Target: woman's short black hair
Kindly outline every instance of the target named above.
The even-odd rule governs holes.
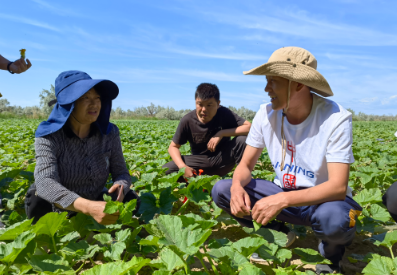
[[[215,84],[205,83],[201,83],[197,88],[195,94],[195,99],[199,98],[202,100],[207,100],[213,97],[218,102],[220,99],[220,93],[218,88]]]

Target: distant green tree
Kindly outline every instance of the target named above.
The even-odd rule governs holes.
[[[10,103],[7,99],[0,99],[0,113],[6,111],[7,111],[8,107]]]
[[[55,89],[53,85],[52,84],[50,90],[43,89],[39,96],[40,98],[40,105],[41,109],[44,114],[49,115],[51,112],[54,106],[55,105],[49,106],[48,107],[48,103],[53,100],[56,99],[55,93]]]

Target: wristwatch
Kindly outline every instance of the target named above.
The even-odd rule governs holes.
[[[12,74],[13,74],[15,73],[11,71],[9,67],[10,67],[10,65],[14,62],[9,62],[7,66],[7,70]]]

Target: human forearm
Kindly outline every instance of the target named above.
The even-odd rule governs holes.
[[[91,201],[83,198],[79,197],[70,205],[66,207],[62,207],[62,206],[56,203],[55,204],[56,207],[67,210],[82,213],[88,215],[89,215],[89,206]]]
[[[10,61],[7,59],[0,55],[0,69],[3,70],[7,70],[7,66]]]
[[[172,159],[176,165],[179,169],[186,166],[186,165],[182,158],[179,148],[172,146],[170,146],[168,150],[169,153]]]
[[[216,135],[216,136],[223,137],[237,136],[244,135],[248,135],[251,125],[251,123],[247,121],[245,121],[244,124],[235,128],[227,129],[220,130]]]

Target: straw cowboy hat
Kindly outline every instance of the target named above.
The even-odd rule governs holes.
[[[296,47],[284,47],[275,51],[270,57],[267,63],[248,71],[242,72],[246,75],[262,75],[277,76],[285,78],[291,81],[294,81],[305,85],[311,88],[311,90],[324,97],[333,96],[333,93],[327,81],[317,70],[317,60],[310,52],[302,48]]]

